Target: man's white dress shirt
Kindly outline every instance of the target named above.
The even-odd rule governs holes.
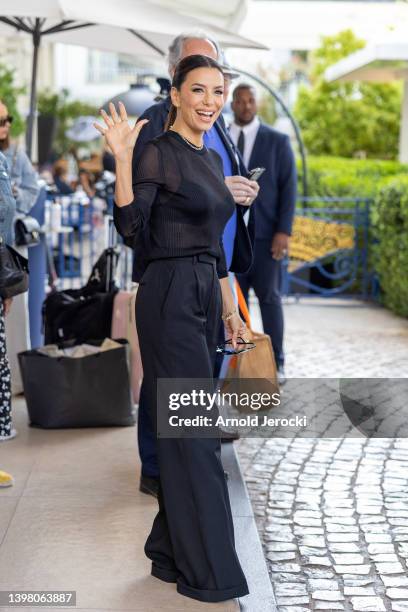
[[[229,129],[232,140],[237,147],[238,141],[241,130],[243,130],[244,134],[244,145],[243,160],[248,170],[250,170],[249,163],[255,141],[258,130],[260,125],[260,121],[257,115],[248,125],[241,126],[234,122],[231,125]]]

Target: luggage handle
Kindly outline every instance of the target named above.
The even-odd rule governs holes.
[[[105,234],[107,242],[107,271],[105,291],[109,292],[113,290],[115,286],[115,261],[118,262],[120,254],[120,248],[118,236],[114,223],[113,216],[108,214],[105,219],[106,227],[106,234]],[[118,260],[115,260],[116,256]]]
[[[135,314],[135,304],[134,299],[136,295],[137,291],[137,289],[133,291],[132,292],[132,298],[129,300],[128,305],[127,330],[127,337],[130,338],[131,334],[134,329],[136,329]]]
[[[54,261],[52,250],[50,245],[46,237],[44,239],[44,245],[46,252],[46,264],[48,276],[48,282],[51,292],[57,292],[59,285],[59,280]]]

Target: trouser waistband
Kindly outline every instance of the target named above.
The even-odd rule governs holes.
[[[187,256],[178,256],[174,257],[162,258],[153,259],[150,263],[153,263],[157,261],[175,261],[196,263],[199,262],[212,264],[216,264],[217,259],[216,257],[206,253],[201,253],[203,254],[199,254]]]

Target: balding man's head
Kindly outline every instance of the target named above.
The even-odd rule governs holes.
[[[179,61],[185,57],[193,55],[202,55],[210,57],[216,60],[219,58],[219,48],[217,42],[208,37],[208,35],[204,32],[196,32],[188,34],[182,34],[175,38],[169,48],[168,60],[169,66],[169,73],[171,77],[173,76],[175,67]]]

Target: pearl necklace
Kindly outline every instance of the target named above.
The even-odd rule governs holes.
[[[171,128],[170,129],[178,134],[189,146],[195,150],[200,151],[203,149],[204,145],[204,142],[202,145],[198,146],[193,143],[190,141],[184,136],[179,132]]]

